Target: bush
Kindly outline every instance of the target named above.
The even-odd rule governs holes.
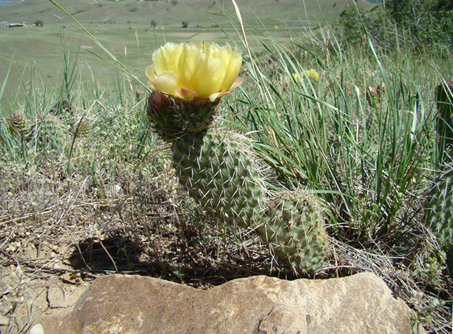
[[[453,50],[453,4],[448,3],[443,0],[415,0],[411,1],[407,0],[400,1],[392,0],[387,0],[385,6],[379,5],[374,7],[369,11],[365,11],[354,6],[349,6],[344,10],[340,16],[339,23],[337,30],[341,33],[343,41],[354,44],[360,41],[362,37],[366,32],[372,37],[375,44],[388,49],[394,47],[399,44],[400,47],[406,47],[410,45],[425,46],[443,46]]]
[[[187,28],[189,25],[190,24],[186,21],[182,21],[182,28]]]
[[[453,50],[453,2],[445,0],[390,0],[386,2],[386,10],[389,17],[396,22],[398,26],[404,29],[408,29],[413,37],[421,44],[426,45],[441,44]]]
[[[39,27],[43,27],[44,26],[44,22],[41,20],[37,20],[34,22],[35,26]]]

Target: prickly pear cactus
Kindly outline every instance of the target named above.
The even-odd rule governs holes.
[[[189,191],[189,195],[197,201],[204,209],[225,222],[256,232],[269,246],[272,252],[278,256],[280,263],[299,273],[311,271],[320,267],[325,257],[327,246],[327,239],[324,227],[324,214],[321,206],[316,198],[303,191],[287,192],[275,195],[269,198],[259,161],[253,152],[253,143],[245,136],[219,127],[214,121],[215,111],[218,101],[195,99],[189,102],[154,91],[148,101],[148,115],[154,130],[163,140],[171,144],[173,163],[181,184]]]
[[[453,81],[449,80],[445,80],[442,84],[438,85],[436,89],[436,95],[438,112],[436,129],[439,137],[438,150],[441,157],[445,157],[447,155],[444,153],[451,153],[453,150]]]
[[[452,169],[439,177],[435,185],[428,195],[428,203],[426,207],[426,215],[427,221],[433,233],[438,239],[447,256],[447,264],[451,275],[453,278],[453,169]]]
[[[311,271],[320,267],[324,260],[327,249],[327,237],[324,226],[325,214],[325,210],[320,204],[317,198],[303,190],[297,190],[295,191],[288,191],[274,195],[269,201],[269,210],[267,213],[264,224],[257,228],[260,235],[265,236],[265,239],[282,262],[287,266],[298,272]]]
[[[264,184],[261,170],[253,153],[252,145],[246,137],[231,131],[213,128],[206,134],[187,135],[175,141],[172,147],[175,167],[182,183],[189,191],[190,196],[206,209],[225,222],[255,231],[269,246],[272,252],[277,255],[281,264],[299,273],[312,271],[322,265],[327,249],[327,238],[324,226],[324,210],[315,197],[301,190],[274,195],[270,200],[266,197],[267,191]]]
[[[250,142],[242,135],[215,127],[208,132],[199,132],[195,134],[189,134],[174,141],[172,146],[174,166],[180,179],[180,183],[187,188],[191,197],[216,216],[228,223],[235,223],[239,226],[245,228],[259,224],[264,206],[266,190],[264,186],[262,175],[256,159],[253,155]]]

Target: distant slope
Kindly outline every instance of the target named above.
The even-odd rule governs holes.
[[[208,27],[217,22],[221,24],[227,24],[225,18],[218,15],[223,1],[225,10],[234,13],[231,0],[218,1],[208,0],[175,0],[147,1],[125,0],[57,0],[57,2],[83,24],[94,24],[109,23],[148,26],[152,20],[165,27],[181,27],[181,21],[189,22],[189,27]],[[323,16],[329,21],[335,20],[348,4],[351,4],[354,0],[259,0],[236,0],[245,22],[249,24],[257,24],[257,17],[267,26],[299,25],[307,21],[312,23],[323,22]],[[48,0],[26,0],[24,1],[15,1],[9,4],[0,6],[0,19],[10,22],[27,22],[32,23],[37,20],[41,20],[46,24],[69,24],[69,20],[66,15]],[[373,6],[365,0],[357,0],[357,4],[361,7],[369,8]]]

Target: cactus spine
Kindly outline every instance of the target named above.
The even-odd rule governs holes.
[[[150,96],[148,103],[148,114],[155,132],[165,141],[171,144],[173,163],[181,184],[189,190],[189,195],[193,198],[205,209],[228,224],[234,224],[255,232],[264,240],[278,257],[281,263],[299,273],[310,271],[319,268],[323,261],[327,247],[327,239],[324,227],[324,211],[316,198],[303,191],[287,192],[270,196],[265,186],[262,170],[252,148],[252,143],[246,136],[212,125],[218,100],[212,102],[205,100],[185,101],[154,91]]]

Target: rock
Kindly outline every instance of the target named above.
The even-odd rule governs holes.
[[[47,298],[48,304],[51,309],[56,308],[66,308],[74,306],[78,301],[85,291],[84,287],[70,284],[53,284],[48,287],[47,292]]]
[[[302,279],[291,281],[282,280],[265,276],[258,276],[234,280],[209,290],[202,290],[149,277],[113,275],[98,278],[93,284],[90,291],[82,298],[71,313],[63,316],[49,317],[41,321],[45,334],[84,333],[195,333],[249,333],[260,334],[283,333],[287,334],[344,333],[409,333],[411,328],[408,319],[410,311],[407,305],[401,300],[394,299],[390,290],[381,279],[371,273],[362,273],[349,277],[324,280],[314,280]]]
[[[44,330],[41,324],[36,324],[38,325],[34,325],[30,330],[29,334],[44,334]]]

